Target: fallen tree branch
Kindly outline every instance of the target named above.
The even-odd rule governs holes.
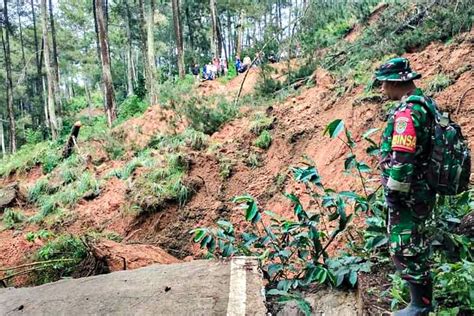
[[[0,268],[0,272],[2,272],[19,269],[27,267],[35,266],[40,265],[48,265],[53,263],[62,262],[75,261],[75,259],[51,259],[53,260],[42,261],[24,264],[17,266],[6,268]]]

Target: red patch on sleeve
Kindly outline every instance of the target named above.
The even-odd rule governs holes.
[[[402,111],[398,111],[395,115],[393,136],[392,137],[392,150],[402,152],[415,153],[416,149],[416,132],[411,115],[411,109],[406,109]]]

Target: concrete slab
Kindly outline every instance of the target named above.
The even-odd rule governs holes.
[[[264,303],[263,284],[256,260],[251,258],[235,258],[228,262],[199,260],[186,263],[165,265],[155,265],[135,270],[123,271],[86,278],[66,280],[31,288],[7,289],[0,289],[0,315],[237,315],[266,315],[266,309]]]

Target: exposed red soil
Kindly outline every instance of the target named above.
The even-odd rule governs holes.
[[[323,135],[324,128],[331,121],[337,118],[343,119],[358,145],[354,153],[361,159],[365,159],[375,166],[376,162],[365,155],[365,145],[361,137],[364,132],[371,128],[382,128],[384,115],[380,102],[368,100],[364,102],[356,101],[363,93],[364,87],[357,87],[339,98],[333,90],[334,82],[330,75],[319,69],[316,75],[316,86],[302,91],[300,95],[274,107],[271,115],[275,117],[275,123],[272,131],[273,141],[268,151],[263,151],[251,145],[256,136],[249,131],[249,120],[248,116],[230,122],[218,132],[212,136],[211,140],[223,144],[215,154],[190,153],[193,164],[189,177],[203,179],[204,185],[180,211],[166,210],[177,216],[169,218],[168,225],[156,219],[164,219],[163,214],[150,215],[140,226],[140,232],[134,235],[133,239],[153,241],[167,249],[166,244],[171,236],[175,237],[173,244],[180,243],[188,253],[200,253],[196,245],[192,245],[187,234],[190,229],[200,226],[208,226],[220,218],[229,219],[240,227],[245,224],[242,220],[242,212],[229,202],[234,196],[249,193],[257,199],[262,209],[269,209],[282,215],[291,216],[292,212],[290,203],[282,196],[281,192],[291,192],[302,193],[302,187],[296,185],[288,178],[280,188],[275,188],[277,174],[288,174],[288,167],[300,164],[303,154],[314,161],[326,185],[339,190],[357,190],[362,193],[360,182],[356,177],[342,174],[345,158],[349,152],[346,146],[338,139],[330,139]],[[443,71],[450,72],[462,68],[472,55],[472,44],[468,40],[459,45],[446,46],[440,43],[431,44],[425,51],[406,55],[412,62],[413,68],[425,74],[420,83],[423,88],[437,72],[433,71],[441,61],[446,65]],[[466,71],[450,87],[434,96],[442,108],[449,108],[446,103],[448,99],[459,100],[462,94],[473,84],[472,71]],[[453,117],[463,126],[463,130],[473,146],[474,134],[471,119],[473,108],[472,93],[465,96],[460,114]],[[227,157],[235,163],[231,177],[224,181],[220,178],[218,157]],[[262,156],[261,167],[253,169],[245,164],[245,159],[251,153],[256,153]],[[356,217],[352,225],[353,228],[363,226],[364,217]],[[379,188],[377,178],[368,184],[370,191]],[[328,251],[333,252],[341,247],[341,243],[336,243]],[[372,137],[377,140],[381,130]],[[345,242],[346,236],[341,236],[339,240]],[[307,207],[310,201],[302,201]],[[157,230],[157,225],[164,228]]]
[[[151,245],[144,245],[140,244],[136,245],[121,244],[113,241],[104,239],[97,242],[93,245],[93,250],[95,257],[105,261],[108,268],[111,271],[129,270],[144,267],[155,263],[164,264],[179,263],[180,261],[167,253],[161,248]]]
[[[316,86],[301,91],[300,94],[265,110],[275,120],[271,131],[273,140],[269,149],[265,151],[252,146],[256,136],[250,130],[250,119],[254,110],[247,109],[245,115],[227,124],[211,137],[210,143],[221,143],[220,147],[213,151],[187,152],[192,164],[188,176],[188,181],[198,181],[202,184],[185,206],[165,205],[162,210],[137,216],[127,209],[127,181],[112,178],[103,184],[101,194],[91,201],[81,201],[66,219],[54,228],[60,231],[82,234],[89,231],[104,232],[113,232],[125,238],[121,244],[110,243],[106,248],[110,255],[111,264],[118,269],[123,262],[115,258],[113,253],[128,258],[126,262],[159,262],[147,256],[151,248],[143,247],[137,243],[159,246],[171,255],[181,259],[191,255],[199,256],[202,252],[191,240],[190,230],[195,227],[212,225],[219,217],[231,220],[239,230],[249,224],[243,222],[242,211],[230,202],[233,196],[249,193],[256,198],[261,208],[286,216],[292,217],[292,207],[281,192],[293,192],[301,196],[304,188],[294,183],[289,172],[289,167],[301,164],[303,155],[313,160],[321,175],[326,186],[339,190],[361,190],[358,178],[342,173],[345,158],[349,152],[341,141],[323,136],[323,130],[328,123],[337,118],[343,119],[358,144],[355,153],[361,159],[368,159],[361,135],[370,128],[382,128],[384,113],[380,102],[375,101],[355,102],[363,93],[363,87],[359,86],[339,97],[335,90],[336,84],[330,74],[318,69],[315,74]],[[432,44],[424,51],[405,55],[412,61],[413,68],[425,75],[420,81],[422,88],[440,71],[454,74],[465,65],[473,64],[473,42],[467,39],[463,43],[448,46],[438,43]],[[136,149],[144,148],[155,134],[180,132],[185,126],[184,122],[176,118],[173,111],[153,106],[141,116],[130,120],[115,128],[113,132],[122,137],[123,144]],[[434,96],[441,107],[452,111],[456,109],[460,99],[465,94],[459,114],[454,115],[474,149],[474,129],[472,122],[474,107],[474,91],[466,92],[474,83],[473,70],[465,70],[451,86]],[[0,266],[11,266],[24,262],[27,255],[40,246],[25,241],[23,232],[4,231],[0,233]],[[100,176],[105,176],[110,170],[124,166],[124,161],[101,161],[104,153],[97,149],[93,170]],[[232,173],[228,179],[221,179],[219,161],[222,157],[233,161]],[[220,93],[221,89],[217,82],[202,84],[203,94]],[[26,178],[16,178],[31,184],[42,175],[37,167],[29,172]],[[242,78],[242,74],[224,87],[227,93],[236,93]],[[260,156],[260,166],[253,168],[246,163],[249,155]],[[250,89],[244,93],[250,93],[258,77],[258,71],[251,71],[248,79]],[[347,237],[342,235],[329,251],[333,252],[342,247]],[[364,218],[360,216],[355,218],[352,229],[362,226]],[[313,206],[311,200],[302,198],[303,205],[309,209]],[[376,179],[367,186],[373,189],[379,187]],[[279,175],[287,177],[282,182],[277,179]],[[39,228],[27,226],[26,231]]]
[[[344,39],[350,43],[354,42],[361,34],[364,29],[365,29],[365,25],[359,24],[355,24],[351,29],[346,35]],[[389,5],[390,4],[385,3],[381,3],[372,11],[367,21],[367,25],[371,25],[378,20],[378,19],[383,12]]]
[[[178,117],[174,111],[165,109],[158,105],[155,105],[148,108],[146,112],[141,116],[129,120],[114,129],[113,133],[118,137],[116,138],[123,140],[124,144],[134,149],[140,149],[146,147],[152,137],[158,134],[168,134],[180,132],[184,130],[186,124],[182,119]]]

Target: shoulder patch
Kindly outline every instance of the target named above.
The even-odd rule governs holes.
[[[392,141],[392,150],[411,153],[415,153],[416,149],[416,132],[411,114],[411,108],[407,108],[396,112],[394,122],[394,127]]]

